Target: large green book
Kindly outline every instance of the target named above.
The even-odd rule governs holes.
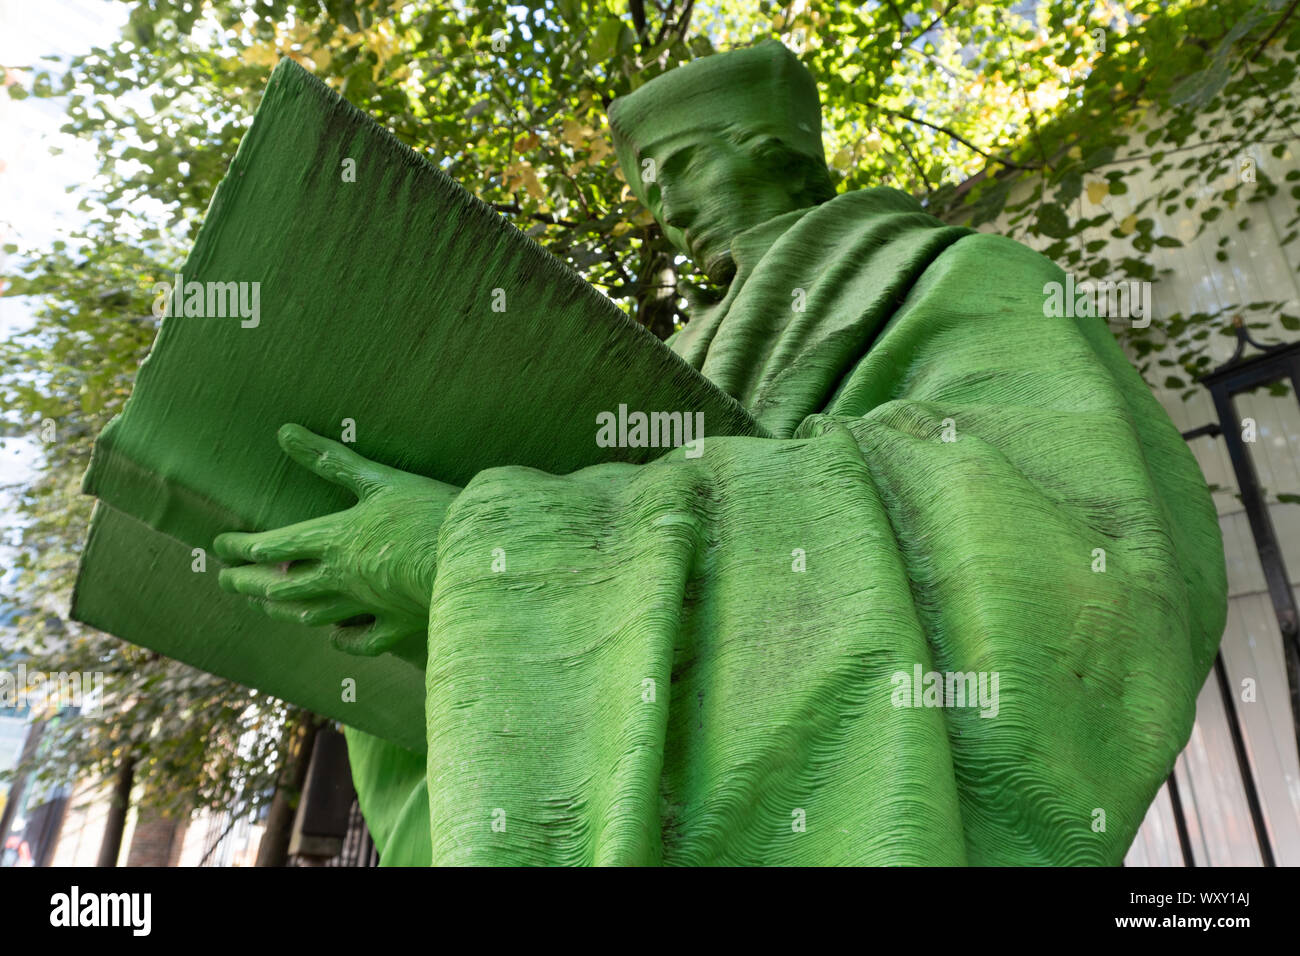
[[[256,116],[214,198],[170,301],[169,310],[124,410],[99,436],[83,487],[98,498],[73,600],[73,618],[420,752],[424,749],[423,674],[399,659],[350,657],[329,647],[325,630],[272,622],[241,597],[220,591],[211,542],[223,530],[267,530],[351,505],[347,494],[290,462],[276,445],[276,428],[292,421],[332,438],[351,437],[359,454],[461,486],[483,468],[513,463],[562,474],[602,461],[647,461],[664,454],[663,447],[601,447],[597,416],[620,411],[703,413],[704,435],[761,434],[748,413],[555,258],[291,60],[274,70]],[[348,678],[355,681],[355,703],[344,700]]]

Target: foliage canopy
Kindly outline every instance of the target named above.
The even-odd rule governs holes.
[[[95,144],[99,176],[80,190],[86,226],[47,249],[4,249],[12,257],[5,295],[38,297],[36,321],[2,344],[0,395],[7,433],[28,436],[52,421],[56,440],[43,442],[37,477],[21,489],[17,568],[6,598],[23,612],[7,660],[37,669],[105,671],[110,692],[103,719],[63,723],[39,761],[47,775],[107,777],[128,752],[141,762],[146,802],[167,806],[257,804],[270,788],[288,714],[285,705],[67,622],[64,614],[91,503],[77,492],[94,436],[121,407],[155,332],[151,290],[180,264],[278,58],[292,56],[534,237],[662,337],[682,322],[680,284],[704,281],[674,254],[647,213],[634,203],[613,157],[604,111],[611,99],[694,57],[773,36],[797,51],[822,85],[828,163],[842,191],[886,183],[917,195],[941,218],[977,225],[994,221],[1081,275],[1158,279],[1149,254],[1182,241],[1159,233],[1147,208],[1176,208],[1196,183],[1227,173],[1243,142],[1283,150],[1295,139],[1296,1],[1238,0],[1203,5],[1182,0],[1070,0],[981,3],[970,0],[899,0],[853,6],[807,0],[779,3],[580,0],[473,5],[454,0],[139,0],[118,40],[65,62],[11,65],[6,74],[9,97],[56,97],[66,110],[64,131]],[[1136,355],[1160,362],[1165,385],[1184,388],[1209,362],[1205,341],[1227,324],[1222,315],[1167,316],[1131,334]],[[1142,164],[1155,165],[1163,188],[1121,221],[1105,208]],[[1202,215],[1206,222],[1287,188],[1265,180],[1248,196],[1226,189]],[[1117,263],[1104,240],[1082,241],[1083,232],[1107,226],[1128,249]],[[1208,139],[1201,117],[1223,115],[1220,136]],[[1129,155],[1136,134],[1149,151],[1141,164]],[[1281,303],[1252,303],[1260,322]],[[1300,328],[1300,319],[1281,314],[1284,328]]]

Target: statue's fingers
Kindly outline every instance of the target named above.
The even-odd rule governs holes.
[[[401,641],[412,636],[409,629],[399,624],[387,622],[382,619],[378,619],[367,625],[354,625],[335,628],[331,633],[330,638],[332,645],[340,651],[359,656],[376,656],[389,650]]]
[[[283,572],[276,567],[270,567],[262,565],[244,565],[239,567],[222,569],[218,578],[219,585],[226,591],[256,597],[265,597],[267,588],[276,580],[283,577]]]
[[[336,594],[306,601],[289,601],[257,599],[253,602],[266,614],[274,620],[311,626],[333,625],[365,614],[367,609],[348,596]]]
[[[255,564],[223,569],[219,576],[219,582],[223,589],[248,596],[280,600],[309,600],[337,591],[327,574],[319,564],[313,562],[305,567],[291,567],[286,569],[279,565]]]
[[[337,536],[337,529],[330,515],[281,528],[259,533],[228,532],[218,536],[213,543],[214,551],[223,562],[229,563],[238,561],[260,563],[318,559],[324,556],[326,548]]]
[[[277,436],[280,445],[287,455],[300,465],[322,478],[344,488],[360,498],[375,485],[381,467],[338,442],[322,437],[299,425],[286,423],[279,430]]]

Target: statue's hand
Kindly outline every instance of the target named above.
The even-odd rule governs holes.
[[[335,647],[348,653],[369,656],[390,652],[423,667],[426,660],[428,612],[435,570],[438,532],[446,511],[460,490],[453,486],[371,462],[342,445],[295,425],[283,425],[278,434],[279,444],[295,462],[358,496],[357,504],[346,510],[262,533],[226,533],[214,541],[215,553],[226,563],[253,562],[221,571],[219,579],[223,589],[250,596],[270,617],[314,626],[335,625],[330,638]]]

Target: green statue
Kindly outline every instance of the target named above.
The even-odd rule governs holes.
[[[355,508],[273,531],[219,537],[223,586],[253,598],[272,616],[326,627],[337,647],[359,655],[397,654],[426,668],[427,761],[380,739],[348,732],[359,799],[385,864],[1118,864],[1191,730],[1196,700],[1225,623],[1226,579],[1215,509],[1192,456],[1101,320],[1045,318],[1044,290],[1065,275],[1036,252],[1007,239],[938,223],[905,194],[882,187],[836,196],[826,173],[816,84],[790,51],[770,41],[674,69],[612,104],[610,118],[624,175],[675,245],[714,279],[721,293],[693,297],[689,322],[670,347],[747,408],[774,438],[710,437],[702,449],[676,448],[649,464],[603,464],[560,477],[524,467],[488,468],[461,488],[388,468],[291,424],[279,436],[290,458],[357,496]]]

